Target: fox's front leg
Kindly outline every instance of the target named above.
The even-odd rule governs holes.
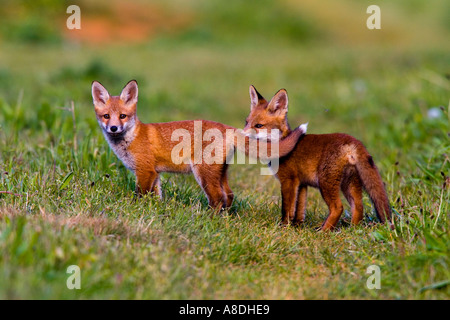
[[[287,226],[285,225],[289,225],[296,215],[297,203],[299,188],[300,183],[297,179],[293,179],[285,178],[284,179],[280,178],[282,199],[282,220],[281,224]]]
[[[145,195],[150,192],[155,191],[155,184],[157,184],[158,186],[156,189],[159,189],[159,179],[159,174],[155,171],[141,170],[137,170],[136,173],[136,194],[141,197],[141,196]],[[159,191],[156,192],[159,196]]]
[[[162,198],[162,194],[160,178],[159,174],[157,174],[157,176],[153,183],[151,190],[151,193],[158,197],[158,198]]]
[[[297,201],[297,208],[294,219],[293,223],[296,225],[301,225],[304,221],[306,213],[306,209],[307,191],[307,186],[303,185],[300,185],[298,190]]]

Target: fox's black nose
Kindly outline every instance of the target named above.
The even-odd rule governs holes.
[[[117,126],[111,126],[110,129],[112,133],[113,131],[113,133],[117,131],[118,130]]]

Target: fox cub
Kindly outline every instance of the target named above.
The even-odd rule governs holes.
[[[144,124],[137,118],[138,86],[136,81],[132,79],[123,89],[120,96],[111,96],[104,86],[95,80],[92,84],[92,94],[97,120],[110,147],[127,168],[136,175],[136,194],[142,195],[150,192],[161,197],[160,172],[188,173],[192,172],[208,199],[209,205],[213,208],[226,208],[231,206],[234,196],[227,180],[227,159],[236,147],[236,140],[230,141],[224,138],[222,157],[219,161],[212,163],[194,161],[195,156],[196,142],[191,138],[192,147],[190,153],[185,155],[187,161],[172,161],[172,151],[178,142],[173,140],[173,132],[178,129],[188,132],[193,136],[195,132],[195,121],[184,121]],[[303,132],[299,129],[294,131],[291,135],[279,142],[279,156],[283,156],[292,151]],[[202,120],[198,120],[201,124],[201,134],[210,129],[219,130],[225,138],[225,130],[233,130],[240,134],[235,128],[217,122]],[[209,145],[201,138],[200,143],[200,153]],[[249,151],[247,145],[241,150],[248,155]],[[266,148],[270,149],[270,143],[260,141],[266,144]]]
[[[322,226],[322,230],[329,230],[335,228],[343,211],[343,207],[340,197],[340,189],[351,206],[352,224],[358,224],[363,218],[362,190],[365,189],[373,202],[378,218],[381,222],[390,221],[391,211],[387,195],[382,180],[372,157],[361,142],[350,135],[339,133],[331,134],[309,134],[301,136],[294,150],[289,154],[279,159],[279,167],[277,175],[281,185],[282,201],[282,224],[288,224],[292,221],[295,225],[303,222],[305,218],[307,193],[307,186],[318,188],[329,209],[329,214]],[[243,132],[247,133],[251,129],[256,130],[256,137],[258,137],[258,131],[262,129],[270,130],[279,129],[282,138],[288,136],[291,131],[287,120],[288,104],[288,98],[286,90],[280,89],[268,103],[252,85],[250,89],[251,107],[250,113],[246,120],[246,125]]]

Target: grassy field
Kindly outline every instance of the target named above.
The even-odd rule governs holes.
[[[65,29],[65,7],[55,3],[53,10],[43,8],[29,25],[6,20],[0,29],[0,284],[0,299],[448,299],[450,295],[450,136],[450,56],[448,15],[450,6],[438,1],[378,2],[382,10],[382,30],[369,31],[365,26],[367,1],[323,1],[321,8],[316,1],[264,1],[256,8],[253,3],[230,0],[214,7],[209,1],[135,2],[138,27],[126,29],[126,14],[120,42],[106,34],[94,39],[95,29],[75,36]],[[251,83],[268,99],[280,88],[286,88],[289,95],[289,118],[292,126],[309,121],[309,133],[346,132],[363,141],[378,165],[394,209],[395,231],[377,223],[369,198],[365,198],[366,219],[360,226],[351,226],[347,203],[337,232],[316,232],[328,213],[318,190],[309,190],[306,224],[300,228],[278,226],[281,216],[279,183],[272,177],[259,175],[258,165],[232,165],[229,170],[230,184],[236,196],[231,210],[212,216],[205,197],[192,175],[162,175],[163,201],[146,197],[133,202],[134,178],[110,150],[95,119],[90,90],[92,80],[100,81],[115,95],[131,79],[138,80],[140,92],[137,114],[144,123],[202,118],[242,128],[250,107],[248,88]],[[100,5],[85,10],[81,1],[82,17],[86,17],[86,27],[99,16],[113,26],[115,7],[104,13]],[[81,290],[69,290],[66,285],[69,265],[78,265],[81,271]],[[380,266],[381,289],[370,290],[366,284],[368,266]],[[7,2],[0,14],[15,12],[25,20],[32,10]],[[148,6],[149,19],[140,6]],[[162,19],[151,18],[154,11]]]

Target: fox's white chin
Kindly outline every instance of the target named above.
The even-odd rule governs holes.
[[[244,131],[241,131],[245,134],[244,135],[252,139],[262,140],[263,141],[269,141],[276,142],[280,140],[280,131],[276,129],[273,129],[271,133],[267,133],[267,130],[264,129],[257,132],[256,132],[252,129],[251,128],[248,132]]]
[[[275,133],[268,134],[266,129],[258,132],[253,131],[255,130],[250,130],[250,132],[242,131],[246,136],[252,139],[256,139],[265,141],[269,141],[276,142],[280,140],[280,131],[276,129],[272,129]],[[308,125],[308,123],[307,123],[299,125],[299,129],[304,133],[302,134],[306,134]]]
[[[259,132],[257,133],[249,133],[246,135],[250,138],[265,141],[270,141],[275,142],[280,140],[279,135],[280,134],[275,134],[273,135],[266,132]]]

